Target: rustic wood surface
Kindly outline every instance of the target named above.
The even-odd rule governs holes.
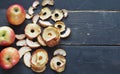
[[[119,13],[120,5],[120,1],[118,0],[71,0],[55,0],[55,4],[52,9],[57,8],[61,9],[64,8],[68,10],[69,10],[69,16],[68,18],[63,20],[66,24],[67,26],[71,28],[72,31],[71,36],[65,39],[61,39],[60,45],[57,46],[53,48],[49,48],[45,47],[49,54],[49,59],[51,59],[53,55],[52,55],[54,50],[58,48],[62,48],[66,50],[67,54],[67,63],[65,71],[61,74],[120,74],[120,11]],[[13,26],[8,23],[6,17],[6,7],[7,9],[9,5],[16,3],[18,3],[22,5],[27,9],[32,3],[35,0],[14,0],[10,1],[6,0],[0,0],[2,1],[0,4],[0,26],[5,26],[5,25],[9,26],[13,28],[17,34],[24,33],[24,26],[31,21],[26,21],[20,26]],[[28,68],[23,64],[23,60],[19,60],[21,61],[13,68],[9,70],[4,70],[0,68],[0,74],[36,74],[32,70]],[[55,74],[57,73],[50,69],[49,63],[48,61],[47,68],[43,73],[40,74]],[[18,48],[20,48],[15,46],[15,42],[12,46]],[[6,48],[4,47],[0,47],[0,49]],[[41,9],[41,7],[38,8]]]

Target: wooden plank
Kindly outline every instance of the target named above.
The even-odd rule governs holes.
[[[72,29],[72,33],[69,38],[65,39],[61,39],[60,45],[57,46],[53,48],[49,48],[43,47],[48,51],[49,57],[50,60],[53,56],[53,51],[58,48],[62,48],[66,50],[67,54],[67,63],[65,71],[61,74],[119,74],[120,72],[120,45],[119,47],[120,43],[120,29],[120,12],[118,11],[110,11],[113,10],[120,10],[120,1],[118,0],[102,0],[104,1],[98,0],[55,0],[55,6],[53,6],[53,9],[57,8],[61,9],[64,8],[68,10],[69,10],[69,16],[68,18],[63,20],[66,24],[66,25]],[[10,0],[12,1],[5,0],[1,0],[0,7],[1,10],[0,15],[0,26],[8,26],[12,27],[15,31],[15,33],[24,33],[24,28],[30,21],[26,21],[20,26],[16,26],[16,27],[9,24],[8,24],[5,13],[6,13],[6,9],[9,8],[7,7],[13,4],[18,3],[24,6],[26,10],[32,4],[34,0]],[[23,60],[21,59],[19,63],[13,68],[7,71],[0,68],[0,74],[35,74],[32,70],[28,68],[23,64]],[[50,69],[49,62],[48,62],[46,71],[42,73],[47,74],[56,74],[56,72],[55,72]],[[12,46],[18,48],[20,48],[15,46],[15,42]],[[0,50],[4,48],[5,47],[0,47]],[[109,11],[101,11],[103,10],[111,10]],[[39,11],[41,8],[41,6],[39,6]],[[91,10],[96,10],[94,11],[89,11]],[[100,11],[95,11],[97,10],[102,10]],[[40,0],[41,3],[42,0]]]
[[[106,44],[111,45],[119,45],[120,41],[119,38],[120,40],[120,25],[119,27],[120,21],[119,22],[120,18],[120,12],[114,11],[75,11],[77,12],[73,11],[73,12],[71,11],[69,15],[68,19],[65,20],[66,25],[72,29],[72,33],[70,37],[67,39],[62,40],[62,44],[70,45],[75,44],[82,45],[86,44],[91,45],[97,44],[95,45],[102,45]]]
[[[46,48],[46,49],[49,53],[50,59],[49,57],[49,61],[53,56],[52,57],[53,51],[57,48],[62,48],[66,50],[67,54],[66,59],[67,57],[67,63],[66,68],[64,72],[61,74],[119,74],[120,72],[120,47],[118,46],[59,46],[55,48]],[[2,70],[0,67],[0,74],[17,74],[15,73],[20,74],[34,74],[34,72],[30,69],[24,66],[26,65],[23,64],[23,60],[21,60],[15,67],[10,70]],[[49,62],[48,62],[46,71],[42,73],[47,74],[56,74],[56,72],[55,72],[50,69]]]
[[[63,19],[64,23],[65,21],[66,26],[71,28],[72,32],[70,36],[71,37],[69,37],[65,39],[61,39],[61,40],[60,44],[67,45],[119,45],[120,43],[120,20],[119,22],[120,18],[120,12],[118,11],[70,11],[69,13],[69,17],[67,19]],[[2,14],[5,13],[6,10],[2,10],[0,13],[1,16],[0,20],[1,26],[5,25],[9,26],[13,28],[17,34],[22,33],[24,33],[24,28],[26,25],[27,24],[31,22],[32,21],[26,21],[20,26],[16,26],[16,27],[9,24],[8,23],[5,15]]]
[[[120,1],[118,0],[55,0],[55,6],[53,7],[58,8],[65,8],[69,10],[120,10],[120,3],[119,5]],[[34,0],[28,0],[30,1],[26,0],[10,0],[12,1],[5,0],[1,0],[0,7],[0,9],[7,9],[10,5],[15,4],[17,3],[22,5],[26,8],[28,8],[32,4]],[[43,0],[39,0],[41,4],[42,1]]]

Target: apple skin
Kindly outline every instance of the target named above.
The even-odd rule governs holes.
[[[22,5],[16,4],[12,5],[11,5],[7,10],[6,14],[8,22],[13,25],[20,25],[24,22],[26,15],[25,9],[24,9]]]
[[[5,48],[1,51],[0,56],[0,65],[2,68],[7,70],[12,68],[13,67],[19,62],[20,58],[20,57],[19,53],[17,49],[12,47],[8,47],[6,48]]]
[[[8,46],[12,44],[15,40],[15,33],[13,29],[7,26],[3,26],[1,27],[0,28],[0,46]]]

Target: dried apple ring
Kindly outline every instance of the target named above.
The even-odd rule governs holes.
[[[47,45],[47,46],[52,47],[57,46],[55,45],[59,44],[60,38],[60,33],[58,29],[54,27],[48,26],[50,27],[45,28],[43,31],[42,35],[43,39]]]
[[[63,72],[65,68],[66,62],[66,61],[65,57],[64,57],[60,55],[53,57],[50,62],[50,65],[51,69],[55,70],[57,72]]]
[[[61,32],[65,31],[65,27],[66,27],[64,23],[65,22],[59,21],[57,22],[56,22],[54,26],[59,29],[60,33]]]
[[[57,21],[59,21],[63,19],[63,14],[62,10],[58,9],[55,9],[52,15],[51,19],[56,22]]]
[[[41,27],[38,25],[33,23],[29,23],[25,28],[25,35],[30,39],[36,38],[41,32]]]
[[[47,7],[46,7],[42,9],[39,14],[40,15],[40,19],[43,20],[44,20],[48,19],[51,15],[51,10]]]
[[[42,49],[37,49],[37,50],[33,52],[30,62],[31,64],[31,69],[36,72],[42,72],[46,69],[46,65],[48,62],[48,54],[46,50]]]

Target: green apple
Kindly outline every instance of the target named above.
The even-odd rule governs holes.
[[[7,26],[4,26],[0,27],[0,46],[8,46],[12,44],[14,42],[15,38],[15,34],[13,29]]]

